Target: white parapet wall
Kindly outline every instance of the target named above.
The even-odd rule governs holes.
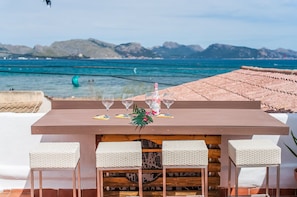
[[[29,175],[29,151],[40,142],[51,141],[59,142],[60,141],[76,141],[81,143],[81,161],[82,189],[91,189],[96,188],[95,153],[95,135],[31,135],[31,125],[37,120],[42,117],[45,113],[17,113],[5,112],[0,114],[0,173],[0,190],[30,188]],[[288,150],[284,144],[287,144],[297,150],[297,147],[294,143],[290,135],[284,136],[222,136],[222,142],[221,146],[222,152],[221,162],[222,166],[221,179],[221,187],[227,187],[227,166],[228,162],[227,143],[229,139],[258,138],[269,138],[282,148],[281,181],[281,188],[296,188],[296,183],[293,174],[293,169],[297,167],[297,159]],[[58,171],[44,174],[44,188],[72,188],[71,180],[73,175],[69,172]],[[239,184],[243,187],[259,187],[264,186],[264,177],[265,169],[249,168],[251,169],[245,169],[240,172],[240,179]],[[276,113],[271,115],[290,126],[290,129],[297,134],[297,113],[283,114]],[[271,169],[270,174],[271,178],[270,183],[275,188],[275,170]],[[37,173],[35,177],[37,178]]]
[[[53,142],[80,142],[81,146],[81,164],[82,188],[86,189],[95,188],[95,135],[31,135],[31,125],[46,113],[20,113],[2,112],[0,115],[0,126],[1,124],[0,137],[0,190],[30,188],[29,165],[29,153],[38,143],[50,141]],[[69,171],[52,171],[44,173],[44,188],[72,188],[72,173]],[[36,173],[35,178],[38,178],[38,173]],[[38,181],[36,180],[36,186],[38,186]]]

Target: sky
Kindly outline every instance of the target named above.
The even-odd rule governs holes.
[[[0,0],[0,44],[25,45],[31,47],[38,45],[48,46],[57,41],[63,41],[73,39],[84,39],[93,38],[105,42],[115,44],[121,44],[133,42],[139,43],[146,48],[163,45],[165,41],[170,41],[185,45],[199,45],[204,49],[215,43],[249,47],[259,49],[264,47],[270,49],[284,48],[297,51],[297,0],[51,0],[53,5],[49,8],[43,0]]]

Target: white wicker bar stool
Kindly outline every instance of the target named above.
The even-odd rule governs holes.
[[[134,169],[138,170],[138,178],[139,196],[141,197],[143,196],[142,185],[142,149],[140,141],[127,141],[123,142],[99,142],[98,146],[96,150],[96,158],[97,180],[97,197],[103,197],[103,170],[129,170]]]
[[[208,196],[208,149],[206,145],[204,140],[172,140],[168,141],[162,141],[162,154],[163,176],[163,197],[167,196],[166,191],[166,168],[201,168],[201,176],[202,192],[202,196]]]
[[[81,195],[80,178],[80,144],[77,142],[57,142],[53,143],[49,142],[50,143],[41,143],[34,149],[29,153],[30,161],[31,188],[31,197],[34,197],[34,171],[39,171],[39,196],[42,197],[42,171],[61,170],[72,170],[73,172],[72,176],[73,182],[73,196],[76,197],[76,169],[77,171],[78,193],[78,197],[82,196]]]
[[[276,180],[276,197],[280,197],[280,191],[279,187],[280,181],[280,175],[281,153],[281,148],[276,145],[269,140],[256,139],[248,140],[228,140],[228,152],[229,156],[228,171],[228,196],[231,196],[231,162],[235,167],[235,196],[238,197],[238,179],[240,168],[247,167],[266,167],[266,194],[263,194],[263,196],[269,196],[269,167],[277,167]]]

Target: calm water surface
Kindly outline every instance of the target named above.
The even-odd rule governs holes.
[[[148,91],[152,91],[154,82],[158,82],[161,89],[204,78],[228,72],[239,69],[242,65],[269,68],[292,69],[297,69],[297,60],[55,60],[0,60],[0,91],[6,91],[10,89],[19,90],[42,90],[47,96],[56,97],[99,97],[105,92],[113,93],[116,97],[120,98],[123,92],[128,92],[136,94],[142,94]],[[72,82],[74,76],[78,77],[77,82],[79,86],[75,87]]]

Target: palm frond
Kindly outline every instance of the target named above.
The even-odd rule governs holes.
[[[296,146],[297,146],[297,138],[295,137],[293,132],[291,130],[291,135],[294,141]]]
[[[138,128],[142,129],[143,128],[150,123],[154,122],[153,121],[153,120],[150,113],[147,113],[145,109],[141,108],[138,108],[135,104],[133,107],[132,120],[133,121],[131,121],[133,125],[136,125],[136,129]]]
[[[297,158],[297,153],[290,147],[286,144],[285,145],[292,154]],[[297,138],[291,130],[291,135],[296,146],[297,148]]]
[[[292,154],[296,157],[297,157],[297,155],[289,146],[285,144],[285,145]]]

